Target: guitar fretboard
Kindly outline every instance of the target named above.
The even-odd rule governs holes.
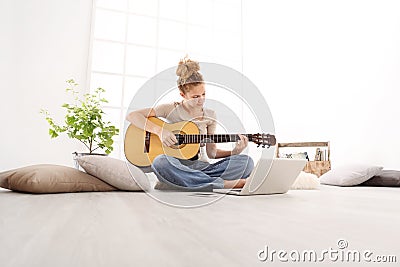
[[[182,135],[178,134],[176,136],[178,140],[179,140],[183,143],[189,144],[198,143],[215,143],[234,142],[240,140],[239,134],[186,134]],[[252,134],[241,134],[243,135],[247,137],[248,137],[249,141],[252,141]]]

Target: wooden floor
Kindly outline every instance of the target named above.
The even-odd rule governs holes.
[[[360,187],[345,188],[322,186],[319,190],[294,190],[282,195],[256,196],[246,197],[184,193],[160,192],[157,197],[176,203],[197,204],[210,200],[215,202],[198,208],[180,208],[165,204],[144,193],[130,192],[86,193],[36,195],[17,193],[5,190],[0,190],[0,266],[58,266],[241,266],[281,266],[288,265],[274,258],[273,265],[270,258],[263,262],[258,259],[259,251],[268,246],[269,250],[303,251],[313,250],[320,254],[323,249],[338,249],[337,240],[342,239],[349,243],[347,249],[363,251],[368,249],[376,255],[397,255],[397,263],[375,264],[379,266],[396,266],[400,260],[400,188],[382,188]],[[293,266],[310,266],[310,263],[294,262]],[[328,258],[321,263],[316,265],[332,265]],[[361,265],[350,262],[348,266]]]

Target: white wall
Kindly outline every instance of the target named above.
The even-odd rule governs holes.
[[[400,169],[400,124],[398,119],[400,115],[399,103],[400,99],[400,1],[370,1],[360,0],[330,1],[311,0],[295,1],[273,1],[249,0],[244,2],[244,72],[263,92],[271,109],[275,123],[278,142],[318,141],[331,141],[331,157],[333,165],[358,162],[381,165],[388,169]]]
[[[85,86],[89,43],[92,0],[2,0],[0,6],[1,31],[0,58],[1,81],[0,86],[1,93],[0,116],[0,144],[1,149],[0,162],[0,170],[8,169],[36,163],[50,163],[72,165],[71,153],[81,147],[64,136],[51,140],[47,133],[48,127],[47,123],[39,112],[40,108],[46,108],[58,118],[62,119],[63,114],[60,107],[67,99],[64,90],[66,86],[65,80],[73,78],[78,82]]]

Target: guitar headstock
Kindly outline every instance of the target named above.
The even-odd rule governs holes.
[[[252,142],[256,143],[259,146],[257,146],[258,148],[261,144],[262,145],[264,149],[266,145],[268,147],[276,145],[276,140],[275,135],[267,134],[261,133],[263,134],[258,133],[256,134],[252,134]]]

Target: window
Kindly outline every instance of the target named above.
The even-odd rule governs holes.
[[[242,72],[242,0],[148,0],[144,1],[136,0],[98,0],[94,2],[90,79],[90,90],[100,87],[106,89],[105,97],[110,101],[104,108],[107,117],[115,125],[121,129],[121,135],[116,139],[112,156],[123,159],[123,129],[126,113],[131,100],[136,92],[145,81],[164,69],[174,66],[187,54],[196,61],[211,62],[227,65]],[[226,97],[226,90],[221,90],[220,95]],[[156,100],[156,93],[152,97]],[[175,100],[179,100],[177,93]]]

